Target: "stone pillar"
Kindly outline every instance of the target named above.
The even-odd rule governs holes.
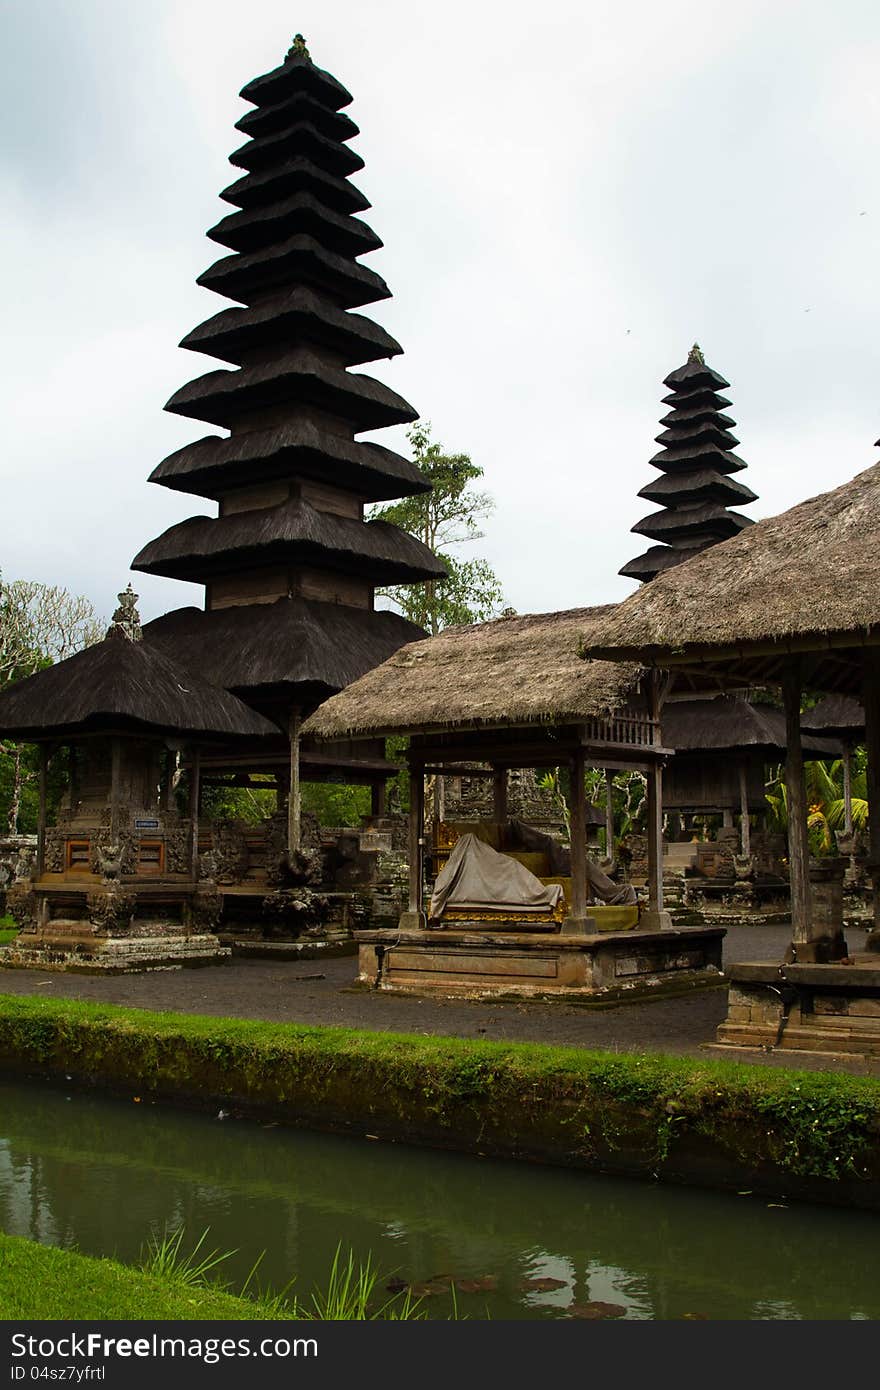
[[[809,878],[809,852],[806,795],[800,725],[801,682],[800,659],[792,656],[783,683],[783,693],[785,706],[787,751],[785,769],[785,778],[788,806],[788,834],[792,937],[787,959],[810,962],[816,959],[816,951],[813,945],[812,908]]]
[[[733,810],[729,807],[724,807],[722,810],[722,828],[728,829],[733,828]]]
[[[409,775],[409,890],[407,911],[400,916],[400,929],[419,929],[424,927],[422,893],[424,837],[424,770],[422,766],[411,765]]]
[[[830,858],[811,861],[809,872],[812,904],[812,924],[814,936],[815,960],[840,960],[848,954],[843,928],[843,879],[847,860],[843,858]]]
[[[508,817],[508,773],[506,768],[500,767],[493,767],[493,822],[505,824]]]
[[[113,737],[111,744],[111,770],[109,836],[111,843],[116,844],[119,831],[119,808],[121,757],[121,745],[119,737]]]
[[[865,711],[866,729],[868,824],[868,859],[867,868],[873,886],[873,924],[866,941],[867,950],[880,951],[880,648],[868,647],[863,652],[863,700]]]

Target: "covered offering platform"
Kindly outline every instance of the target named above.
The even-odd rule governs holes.
[[[626,995],[638,989],[716,984],[720,977],[722,928],[674,928],[663,907],[661,795],[662,765],[669,752],[659,739],[660,681],[637,666],[578,660],[578,642],[603,609],[589,608],[539,615],[516,616],[448,630],[438,637],[410,644],[326,703],[307,721],[303,731],[328,740],[409,734],[409,902],[396,931],[359,931],[360,980],[385,989],[439,989],[452,994],[510,994],[553,997]],[[501,845],[507,824],[506,795],[508,770],[523,767],[567,767],[570,775],[571,850],[569,875],[530,875],[530,886],[518,871],[529,852],[517,855],[506,882],[524,884],[521,901],[509,890],[502,901],[469,902],[467,912],[442,910],[433,920],[425,905],[425,775],[450,775],[475,762],[492,765],[495,792],[493,820]],[[649,862],[647,900],[635,913],[592,901],[586,842],[586,767],[641,769],[647,778]],[[542,906],[533,895],[542,888],[541,878],[563,890]],[[505,880],[503,861],[492,874],[493,883]],[[480,841],[492,842],[484,826]]]
[[[590,660],[640,661],[660,673],[688,673],[730,688],[772,684],[782,687],[786,715],[792,939],[784,961],[744,963],[732,967],[729,1015],[717,1034],[720,1044],[879,1054],[880,1040],[880,814],[869,819],[869,868],[874,884],[873,924],[862,952],[849,952],[842,930],[842,860],[810,860],[801,734],[801,700],[805,689],[861,698],[864,706],[869,804],[880,808],[880,586],[877,581],[876,547],[880,542],[880,465],[873,465],[846,484],[763,521],[666,572],[585,629],[584,655]],[[810,565],[810,556],[822,555],[821,567]]]

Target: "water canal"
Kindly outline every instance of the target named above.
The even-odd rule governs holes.
[[[135,1263],[149,1233],[182,1225],[194,1237],[210,1227],[210,1245],[239,1251],[225,1267],[232,1284],[242,1279],[263,1249],[262,1278],[278,1288],[294,1274],[300,1295],[325,1281],[337,1242],[374,1257],[382,1271],[419,1285],[439,1275],[459,1280],[458,1307],[468,1317],[555,1318],[595,1301],[622,1305],[636,1319],[876,1319],[880,1313],[880,1215],[673,1187],[293,1130],[50,1087],[0,1082],[0,1223],[7,1233]],[[428,1297],[430,1316],[449,1317],[451,1296],[445,1289]],[[541,1288],[535,1281],[558,1281],[558,1287]]]

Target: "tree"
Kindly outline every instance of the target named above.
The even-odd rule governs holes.
[[[387,521],[418,537],[444,562],[449,576],[445,579],[379,590],[380,594],[390,598],[405,617],[435,635],[448,626],[484,621],[498,614],[503,602],[502,585],[486,560],[477,558],[461,560],[449,554],[448,549],[483,538],[477,522],[491,514],[495,504],[488,493],[475,491],[471,485],[483,476],[483,469],[472,462],[469,454],[445,454],[442,443],[432,441],[430,421],[411,427],[407,436],[414,450],[414,462],[432,486],[432,490],[371,511],[368,519]]]
[[[0,689],[101,640],[105,627],[87,598],[73,595],[64,587],[44,585],[35,581],[18,580],[4,584],[0,577]],[[16,834],[22,819],[32,828],[37,818],[34,790],[37,773],[37,755],[33,745],[0,743],[0,818],[4,812],[9,833]]]

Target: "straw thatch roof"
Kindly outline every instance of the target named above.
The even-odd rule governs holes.
[[[828,651],[876,639],[874,630],[880,623],[880,585],[876,558],[880,539],[880,463],[869,468],[844,485],[761,522],[670,569],[598,620],[585,635],[585,654],[592,657],[643,661],[661,666],[723,664],[732,676],[739,657],[739,675],[771,679],[782,670],[790,650]],[[830,655],[810,661],[809,681],[822,689],[856,690],[860,672],[850,669]]]
[[[661,717],[662,743],[679,753],[760,751],[769,758],[784,757],[787,749],[785,717],[782,710],[766,704],[756,704],[743,698],[717,697],[701,699],[671,700],[664,705]],[[822,759],[839,757],[844,750],[834,738],[817,738],[804,735],[802,745],[805,756]]]
[[[210,738],[278,736],[277,726],[246,706],[235,696],[187,672],[145,642],[133,641],[113,629],[105,640],[6,688],[0,695],[0,736],[32,740],[53,736],[66,737],[106,730],[172,734]]]
[[[322,738],[366,737],[416,731],[578,722],[619,708],[635,695],[641,672],[637,666],[580,661],[577,645],[597,617],[611,609],[595,607],[544,614],[513,616],[471,626],[451,628],[437,637],[409,644],[320,707],[304,725],[304,731]]]
[[[820,700],[816,705],[802,714],[801,721],[802,729],[841,738],[849,743],[865,735],[865,714],[863,705],[857,700],[843,695],[829,695]]]

